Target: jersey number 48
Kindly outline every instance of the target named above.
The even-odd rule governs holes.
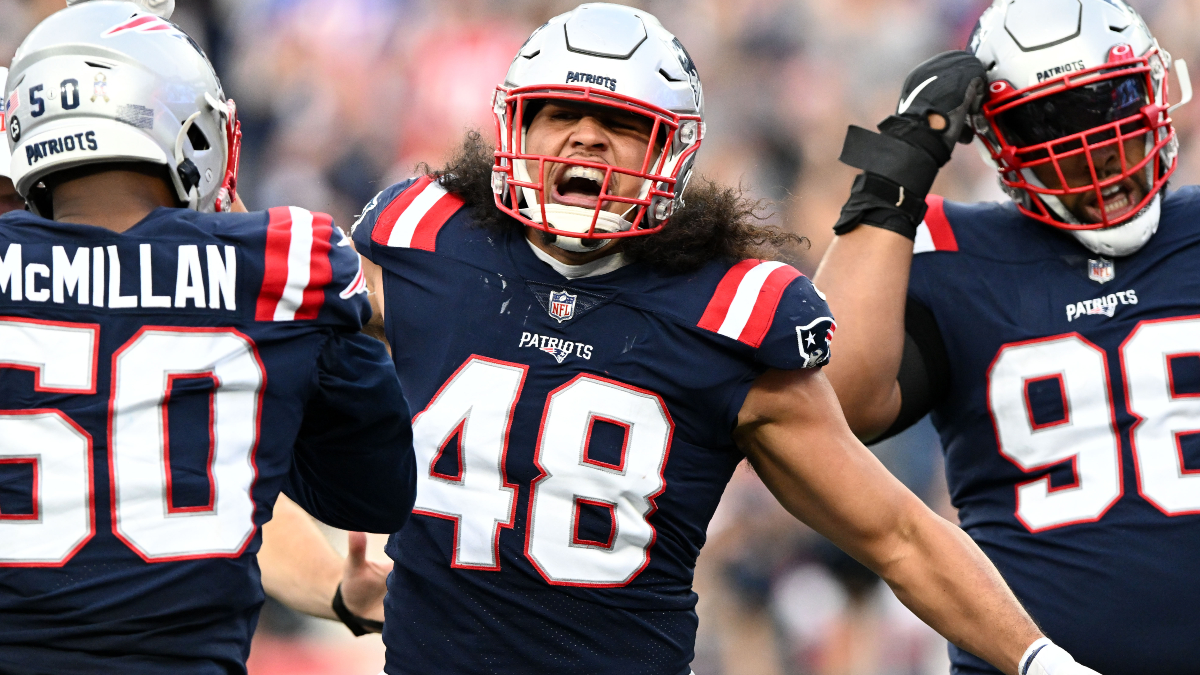
[[[524,555],[549,584],[612,588],[628,584],[647,564],[656,532],[647,520],[654,510],[653,499],[665,489],[663,474],[674,426],[661,398],[655,394],[597,376],[581,375],[548,394],[534,460],[542,475],[531,482]],[[425,410],[414,419],[414,447],[417,459],[418,493],[414,512],[449,519],[456,523],[452,566],[466,569],[499,570],[498,541],[500,528],[513,527],[518,486],[507,482],[504,466],[514,409],[524,383],[527,366],[473,356],[450,377]],[[589,456],[589,437],[597,420],[623,427],[625,438],[619,461],[611,464]],[[579,536],[580,508],[607,510],[611,523],[610,535],[604,543]],[[460,454],[458,476],[442,475],[435,470],[439,458],[456,435]]]

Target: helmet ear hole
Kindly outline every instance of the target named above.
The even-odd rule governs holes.
[[[209,150],[211,146],[206,136],[197,124],[193,124],[188,128],[187,136],[195,151],[202,151]]]

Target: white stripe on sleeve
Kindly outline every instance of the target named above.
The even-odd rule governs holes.
[[[390,234],[387,245],[391,247],[410,247],[413,236],[417,227],[421,220],[447,192],[436,180],[426,186],[422,191],[401,214]]]
[[[780,262],[770,261],[758,265],[749,271],[740,282],[734,298],[725,317],[717,333],[733,339],[739,339],[741,334],[752,314],[762,288],[769,275],[775,270],[785,265]]]
[[[923,220],[916,230],[914,241],[913,253],[916,254],[927,252],[932,252],[937,250],[932,239],[931,233],[926,222]]]
[[[291,321],[303,302],[304,292],[310,280],[313,236],[313,216],[311,212],[297,207],[290,207],[291,221],[290,237],[287,261],[287,281],[272,318],[276,321]]]

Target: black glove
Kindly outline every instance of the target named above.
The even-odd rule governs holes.
[[[878,124],[881,135],[856,126],[850,126],[840,159],[844,163],[865,171],[856,178],[849,198],[834,229],[836,234],[843,234],[864,223],[890,230],[913,239],[926,210],[925,198],[940,168],[950,159],[955,143],[969,143],[974,135],[967,116],[978,111],[986,89],[986,70],[976,56],[964,51],[951,51],[937,55],[914,68],[905,80],[896,114]],[[929,115],[939,115],[945,123],[944,129],[936,130],[929,125]]]

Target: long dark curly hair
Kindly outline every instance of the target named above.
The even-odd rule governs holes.
[[[700,178],[691,182],[685,194],[686,206],[673,215],[661,232],[651,235],[623,239],[623,251],[632,260],[641,262],[662,273],[683,274],[695,271],[713,259],[741,260],[752,258],[790,261],[796,258],[795,252],[810,245],[807,239],[772,226],[762,225],[764,207],[762,203],[745,197],[741,190]],[[496,208],[491,183],[494,150],[476,130],[466,134],[460,149],[443,169],[435,170],[424,163],[417,168],[419,172],[436,176],[443,187],[463,198],[478,226],[500,232],[524,229],[520,222]]]

